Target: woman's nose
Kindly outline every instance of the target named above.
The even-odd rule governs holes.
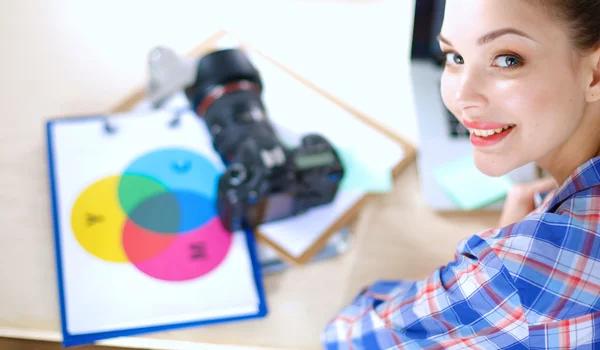
[[[455,96],[455,100],[458,107],[462,110],[473,108],[483,108],[488,104],[488,100],[485,94],[486,88],[485,90],[486,83],[483,74],[474,70],[464,69],[458,85]]]

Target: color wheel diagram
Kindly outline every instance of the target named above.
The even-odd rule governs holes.
[[[201,277],[216,268],[226,257],[232,242],[232,236],[221,224],[214,207],[217,181],[220,173],[212,163],[200,154],[186,150],[169,148],[157,150],[143,155],[131,162],[122,174],[104,178],[88,186],[77,198],[71,211],[71,224],[74,235],[79,243],[87,252],[104,261],[115,263],[130,263],[143,273],[156,279],[168,281],[184,281]]]

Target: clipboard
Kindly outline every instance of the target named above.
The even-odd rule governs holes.
[[[230,232],[223,227],[212,204],[217,195],[214,184],[222,170],[216,156],[207,146],[195,141],[207,135],[191,112],[179,116],[180,124],[172,126],[173,113],[158,110],[152,112],[111,114],[112,131],[104,115],[50,118],[46,123],[48,161],[63,346],[87,344],[110,338],[197,326],[262,318],[269,313],[253,234],[250,230]]]
[[[221,48],[221,41],[233,41],[245,52],[254,54],[268,62],[282,71],[297,82],[323,97],[353,117],[356,121],[360,121],[371,132],[377,132],[379,136],[395,144],[402,151],[402,156],[390,169],[392,178],[396,177],[410,164],[416,159],[416,149],[413,144],[401,137],[370,117],[337,98],[329,92],[322,89],[256,48],[252,46],[231,32],[220,30],[189,52],[186,57],[199,57],[215,49]],[[286,261],[294,265],[300,265],[308,263],[315,255],[321,251],[328,241],[335,233],[352,224],[358,213],[372,197],[378,195],[371,193],[359,193],[353,200],[352,205],[347,207],[321,230],[317,238],[313,240],[300,252],[292,252],[289,248],[277,241],[277,234],[268,232],[260,226],[254,231],[257,241],[265,244],[274,250]],[[137,108],[146,98],[146,88],[139,88],[111,109],[112,113],[126,112]],[[265,81],[265,84],[269,90],[269,81]],[[266,102],[268,111],[270,106]]]

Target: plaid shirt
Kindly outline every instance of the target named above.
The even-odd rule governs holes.
[[[356,299],[329,323],[322,337],[323,345],[329,349],[349,348],[362,349],[562,349],[600,349],[600,156],[580,166],[559,189],[537,209],[520,222],[498,229],[487,230],[464,240],[458,245],[454,261],[440,268],[423,280],[415,282],[403,281],[380,281],[363,290]]]

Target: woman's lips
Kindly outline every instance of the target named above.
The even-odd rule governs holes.
[[[466,127],[471,130],[475,129],[478,130],[490,130],[499,129],[511,126],[514,126],[514,124],[504,123],[500,123],[488,121],[471,121],[463,118],[462,122],[465,126]]]
[[[502,129],[501,133],[494,133],[488,136],[480,136],[474,133],[476,132],[471,132],[470,139],[471,143],[476,147],[485,147],[494,145],[500,142],[508,136],[516,127],[511,127],[507,129]]]
[[[504,139],[512,132],[516,125],[512,124],[483,121],[475,121],[463,120],[463,124],[468,128],[471,134],[470,140],[473,145],[477,147],[483,147],[495,145]]]

